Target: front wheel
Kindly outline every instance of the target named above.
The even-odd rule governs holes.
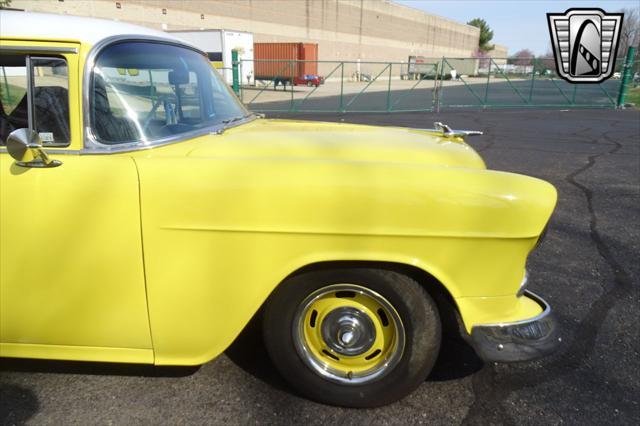
[[[439,351],[441,328],[437,308],[428,293],[413,279],[395,272],[364,268],[353,268],[305,272],[287,279],[271,296],[266,307],[263,325],[265,344],[273,362],[286,380],[301,393],[319,402],[350,407],[372,407],[387,404],[404,397],[423,382],[433,367]]]

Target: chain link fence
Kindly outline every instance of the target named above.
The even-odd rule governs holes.
[[[633,107],[640,108],[640,60],[637,59],[628,64],[629,69],[628,78],[624,79],[621,83],[620,91],[623,92],[622,99],[619,99],[620,105],[624,107]]]
[[[258,112],[319,113],[425,112],[461,108],[615,108],[620,106],[620,102],[640,104],[638,89],[639,78],[638,61],[630,62],[631,76],[625,83],[627,99],[619,99],[624,75],[625,58],[618,58],[611,78],[599,84],[572,84],[557,76],[554,58],[518,58],[514,60],[503,58],[429,58],[419,64],[403,62],[346,62],[318,61],[309,66],[300,67],[302,61],[271,60],[268,68],[272,71],[267,75],[243,75],[243,62],[239,63],[238,70],[240,79],[239,96],[250,109]],[[298,75],[300,69],[318,69],[317,75]],[[253,69],[266,69],[257,65],[256,59]]]

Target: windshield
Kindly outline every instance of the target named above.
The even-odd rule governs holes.
[[[92,81],[91,121],[93,132],[99,142],[106,144],[116,144],[136,142],[150,142],[173,137],[189,132],[236,121],[249,114],[222,80],[218,73],[202,55],[190,49],[166,44],[143,42],[129,42],[112,45],[103,50],[97,59]]]

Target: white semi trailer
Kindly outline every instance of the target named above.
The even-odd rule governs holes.
[[[189,31],[169,31],[174,35],[206,52],[214,67],[220,71],[228,84],[232,84],[233,79],[232,70],[232,51],[237,49],[239,59],[241,60],[240,75],[241,84],[252,84],[254,76],[253,34],[248,32],[225,30],[191,30]]]

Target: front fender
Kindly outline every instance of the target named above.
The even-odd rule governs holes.
[[[179,158],[155,158],[151,156],[136,158],[140,176],[142,224],[150,319],[157,364],[201,364],[225,350],[283,278],[306,264],[334,260],[368,260],[403,263],[424,269],[442,282],[454,298],[515,295],[527,256],[547,221],[555,203],[555,188],[541,180],[494,171],[349,162]]]

